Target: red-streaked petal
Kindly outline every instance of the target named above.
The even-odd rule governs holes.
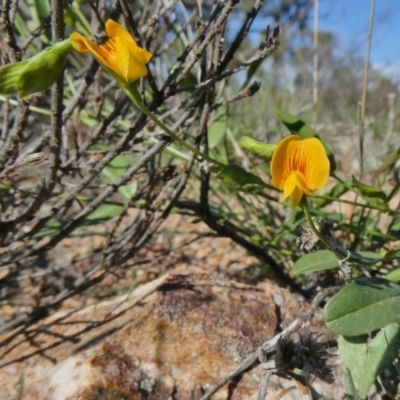
[[[283,190],[287,179],[292,171],[290,167],[290,161],[289,157],[293,148],[293,145],[297,147],[297,142],[301,141],[300,137],[296,135],[292,135],[285,138],[278,143],[277,147],[274,152],[271,163],[272,182],[274,186],[281,190]]]
[[[70,34],[70,37],[71,43],[75,50],[77,50],[79,52],[84,53],[88,52],[87,45],[87,41],[91,41],[90,40],[76,32],[74,32]]]

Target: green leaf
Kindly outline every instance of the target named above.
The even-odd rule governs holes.
[[[181,80],[179,84],[179,86],[183,87],[187,87],[196,85],[198,82],[197,77],[191,72],[189,72],[186,77]],[[182,68],[179,70],[181,71],[184,69]]]
[[[226,107],[220,107],[218,109],[216,117],[212,124],[208,130],[208,144],[209,148],[213,148],[218,145],[225,135],[227,126],[228,118],[227,111]]]
[[[44,18],[49,16],[50,14],[50,5],[48,0],[33,0],[33,4],[35,12],[34,13],[35,21],[37,25],[40,25],[43,21]]]
[[[399,239],[400,241],[400,218],[398,218],[393,220],[388,231],[388,234],[392,236],[396,239]]]
[[[358,252],[355,252],[351,253],[350,260],[352,262],[361,265],[372,265],[377,263],[383,260],[384,256],[374,252],[368,251],[362,251]]]
[[[258,69],[262,64],[264,60],[263,58],[260,58],[249,65],[247,69],[247,73],[245,81],[242,86],[241,89],[241,90],[245,88],[249,83],[252,78]]]
[[[356,336],[368,333],[381,328],[398,321],[400,314],[400,287],[387,279],[377,278],[368,278],[364,277],[352,282],[335,295],[326,305],[324,309],[323,318],[328,328],[335,333],[346,336]]]
[[[400,280],[400,268],[397,268],[391,271],[386,275],[386,279],[390,280],[394,282],[399,282]]]
[[[320,250],[313,253],[306,254],[296,261],[292,269],[292,273],[295,275],[299,275],[308,274],[312,272],[318,271],[339,268],[338,260],[332,252],[328,250]]]
[[[337,166],[334,156],[332,152],[313,130],[303,121],[297,117],[290,114],[284,111],[280,110],[275,110],[275,114],[288,129],[291,133],[299,135],[302,139],[313,137],[320,139],[324,147],[330,162],[330,174],[332,175],[335,170]]]
[[[115,217],[120,215],[126,208],[123,204],[117,203],[104,203],[97,208],[84,219],[80,227],[85,227],[99,224],[109,220]]]
[[[394,166],[399,158],[400,158],[400,148],[398,148],[387,156],[379,169],[381,171]]]
[[[346,394],[351,398],[348,400],[359,400],[358,391],[356,387],[352,378],[350,370],[346,369],[343,375],[342,381]]]
[[[121,177],[121,176],[132,164],[133,158],[128,155],[119,155],[112,160],[100,173],[107,178],[110,183],[114,182]],[[119,187],[118,190],[122,195],[128,199],[131,199],[137,191],[137,181],[134,181],[133,183]]]
[[[388,201],[386,193],[380,189],[370,185],[365,184],[359,181],[353,176],[352,179],[352,186],[357,189],[361,196],[366,200],[369,205],[378,209],[386,213],[389,209]]]
[[[396,323],[383,328],[368,344],[366,335],[353,337],[339,337],[339,351],[341,359],[345,368],[349,370],[355,386],[361,399],[366,399],[370,388],[374,383],[378,375],[391,364],[398,355],[398,350],[400,346],[400,326]]]
[[[64,222],[53,222],[49,223],[43,227],[40,231],[35,234],[34,237],[36,239],[40,239],[46,237],[51,237],[55,236],[66,226],[67,222],[63,221]]]
[[[368,185],[363,183],[359,181],[353,176],[352,179],[353,186],[357,188],[361,194],[361,195],[366,197],[369,198],[377,198],[382,200],[386,202],[387,200],[387,196],[382,190],[371,185]]]
[[[391,261],[397,258],[399,258],[400,248],[400,247],[396,247],[396,248],[390,250],[385,254],[384,259],[386,261]]]
[[[18,62],[13,64],[2,66],[0,69],[0,94],[9,95],[18,93],[18,90],[16,84],[18,76],[25,67],[29,61]]]
[[[265,160],[271,160],[274,152],[277,146],[277,145],[260,142],[244,135],[240,140],[239,144],[241,148],[248,151],[257,157],[261,158]]]
[[[225,185],[231,190],[250,190],[252,185],[261,186],[265,186],[265,184],[260,177],[252,173],[248,172],[240,166],[235,164],[231,164],[221,167],[215,167],[212,169],[216,174],[217,178],[224,182]]]

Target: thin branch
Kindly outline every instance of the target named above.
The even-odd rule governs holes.
[[[330,287],[332,288],[323,289],[313,300],[309,308],[305,313],[303,317],[298,318],[294,321],[285,329],[271,339],[262,344],[262,346],[255,352],[246,358],[243,362],[224,378],[207,391],[205,395],[200,398],[200,400],[209,400],[214,393],[215,393],[226,384],[244,372],[254,364],[257,360],[261,349],[267,352],[271,350],[276,345],[281,337],[288,336],[307,324],[311,319],[320,305],[325,299],[325,298],[334,294],[341,288],[339,287]]]

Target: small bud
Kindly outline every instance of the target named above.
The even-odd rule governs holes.
[[[69,38],[64,41],[53,45],[47,48],[33,57],[27,60],[4,66],[0,68],[0,94],[10,95],[19,93],[20,97],[22,98],[37,92],[45,90],[53,84],[58,78],[62,72],[67,54],[72,50]]]
[[[0,69],[0,93],[5,95],[9,95],[18,93],[18,90],[16,86],[16,81],[21,71],[25,68],[29,61],[27,59],[26,61],[18,62],[13,64],[2,66]]]
[[[44,91],[53,84],[58,78],[62,72],[67,54],[72,50],[69,38],[65,41],[52,45],[29,60],[26,66],[19,74],[16,80],[16,86],[21,98],[25,97],[34,93]]]
[[[271,160],[272,156],[277,147],[277,144],[269,144],[258,141],[244,135],[239,142],[240,147],[248,151],[257,157],[268,160]]]

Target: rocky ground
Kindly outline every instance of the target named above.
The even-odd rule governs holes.
[[[207,389],[225,376],[263,343],[287,327],[297,318],[303,316],[309,305],[302,297],[294,294],[262,274],[257,260],[226,238],[217,238],[204,225],[191,223],[183,217],[173,215],[163,228],[170,233],[156,236],[131,262],[93,288],[65,301],[59,310],[26,329],[17,328],[0,336],[0,399],[200,399]],[[3,322],[7,322],[33,307],[33,301],[51,295],[48,276],[38,276],[22,284],[12,300],[1,308]],[[213,399],[256,399],[262,372],[256,362],[251,368],[213,395]],[[62,257],[65,263],[88,250],[101,245],[102,236],[92,236],[86,239],[67,239],[54,249],[51,257]],[[270,379],[267,399],[308,399],[307,388],[303,395],[295,387],[294,381],[273,376]],[[336,399],[343,398],[340,366],[336,366],[336,381],[330,385],[317,379],[314,386],[327,396]],[[336,339],[326,329],[321,319],[321,312],[317,311],[310,324],[302,328],[302,332],[319,332],[321,342]],[[330,363],[335,366],[337,360],[334,356]],[[79,264],[84,271],[87,266],[83,263]],[[255,273],[258,277],[258,284],[254,283]],[[254,282],[246,285],[238,281]]]

